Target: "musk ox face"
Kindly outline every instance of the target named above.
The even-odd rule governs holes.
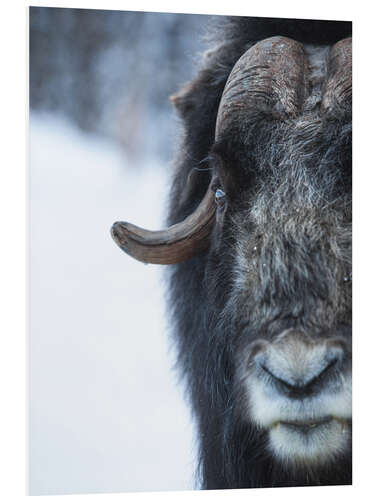
[[[208,191],[194,212],[181,222],[181,216],[189,206],[196,205],[200,171],[192,169],[191,176],[176,178],[173,224],[168,230],[151,232],[121,221],[113,226],[112,235],[121,248],[141,261],[167,264],[182,263],[174,268],[172,280],[173,304],[179,336],[180,364],[190,377],[192,403],[197,414],[201,441],[201,462],[204,488],[320,484],[346,484],[351,482],[351,38],[344,39],[331,46],[304,45],[289,38],[277,36],[261,41],[248,48],[233,66],[220,97],[212,138],[205,160],[210,177]],[[193,86],[175,98],[185,113],[191,95],[201,90]]]
[[[268,446],[273,456],[287,464],[321,464],[347,452],[350,444],[351,394],[351,210],[349,188],[342,183],[342,171],[346,162],[334,160],[330,166],[322,165],[324,153],[308,154],[292,138],[292,125],[288,124],[288,141],[294,152],[292,161],[290,152],[282,156],[278,150],[276,159],[263,153],[258,164],[255,157],[246,174],[241,173],[241,188],[235,187],[236,181],[227,172],[236,165],[225,166],[227,178],[220,182],[220,196],[207,280],[222,325],[235,340],[235,378],[242,392],[243,405],[240,410],[249,421],[268,433]],[[312,116],[313,127],[306,118],[304,126],[310,127],[310,133],[324,136],[324,123]],[[276,134],[271,134],[270,142],[263,144],[264,150],[271,149]],[[330,178],[321,175],[320,169],[332,170]],[[296,134],[300,134],[297,119],[295,125]],[[326,147],[333,147],[330,139]]]
[[[227,129],[222,126],[211,151],[210,164],[214,175],[217,208],[213,239],[206,278],[215,311],[221,310],[217,327],[228,331],[233,340],[235,365],[234,373],[240,417],[259,430],[270,455],[286,468],[313,468],[332,463],[351,453],[351,142],[351,109],[348,67],[342,85],[336,80],[335,97],[327,97],[331,88],[325,64],[328,60],[328,75],[344,46],[347,59],[350,40],[341,41],[332,48],[304,49],[304,59],[294,71],[294,81],[303,79],[303,96],[300,82],[293,95],[290,81],[286,89],[284,79],[293,75],[297,43],[279,38],[272,38],[254,46],[246,63],[246,75],[251,74],[254,87],[254,72],[258,70],[259,59],[268,60],[267,46],[271,45],[273,56],[281,45],[292,47],[292,61],[287,60],[288,71],[285,75],[278,70],[277,92],[280,98],[276,99],[274,68],[268,76],[262,68],[259,87],[250,97],[251,109],[237,111],[238,87],[243,86],[243,79],[233,82],[229,76],[222,102],[228,89],[235,97],[226,106]]]

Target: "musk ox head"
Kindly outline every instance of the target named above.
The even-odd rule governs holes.
[[[209,401],[202,402],[203,389],[196,389],[195,406],[204,405],[223,423],[217,424],[218,448],[231,455],[229,440],[236,442],[242,457],[265,452],[269,461],[288,471],[302,471],[309,476],[347,460],[351,451],[351,39],[347,38],[330,47],[304,45],[289,38],[278,36],[253,44],[238,60],[231,71],[220,99],[212,143],[206,157],[211,178],[207,192],[193,213],[164,231],[148,231],[122,221],[114,224],[112,234],[118,245],[131,256],[144,262],[179,265],[187,277],[190,262],[200,262],[191,266],[191,279],[201,276],[199,295],[202,303],[196,311],[200,339],[191,349],[201,349],[200,359],[206,362],[205,368],[195,367],[205,381],[212,378]],[[194,190],[189,180],[177,194],[184,204]],[[201,422],[201,431],[205,436],[209,431]],[[238,456],[231,461],[239,464]]]

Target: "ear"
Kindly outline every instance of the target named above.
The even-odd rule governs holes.
[[[185,117],[194,110],[195,106],[194,93],[195,95],[196,80],[188,83],[180,90],[169,98],[171,103],[176,109],[179,115],[183,118]]]

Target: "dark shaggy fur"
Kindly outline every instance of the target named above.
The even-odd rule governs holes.
[[[330,466],[312,469],[290,470],[277,463],[267,451],[266,436],[244,417],[244,390],[236,375],[236,365],[239,353],[256,337],[273,335],[290,326],[301,327],[318,336],[334,335],[338,331],[350,338],[351,327],[351,103],[322,118],[318,112],[319,92],[306,102],[306,108],[299,118],[277,121],[265,113],[247,123],[238,124],[218,144],[214,144],[215,121],[219,102],[227,77],[238,58],[256,41],[275,35],[284,35],[307,44],[330,45],[351,34],[351,23],[270,19],[231,18],[222,21],[216,28],[212,49],[206,52],[198,76],[177,95],[176,104],[185,129],[171,197],[169,223],[176,223],[193,211],[205,193],[213,171],[218,174],[228,202],[219,212],[209,251],[171,268],[170,297],[181,371],[184,377],[197,423],[200,443],[200,483],[203,488],[222,488],[346,484],[351,483],[351,453],[349,449]],[[318,74],[310,86],[321,88]],[[323,49],[317,52],[317,58],[326,57]]]

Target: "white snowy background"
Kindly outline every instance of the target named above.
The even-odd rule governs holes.
[[[189,411],[183,400],[183,391],[172,368],[174,359],[170,346],[164,309],[163,269],[134,261],[123,253],[112,241],[109,230],[114,220],[125,219],[154,228],[160,227],[165,203],[168,169],[151,161],[139,171],[128,165],[122,150],[109,140],[82,133],[67,121],[53,115],[32,113],[30,119],[30,288],[29,372],[30,376],[30,494],[52,494],[193,489],[194,438]]]
[[[167,197],[172,175],[171,161],[178,137],[177,119],[167,98],[193,76],[195,52],[202,49],[199,33],[208,20],[206,16],[31,7],[30,12],[30,94],[29,187],[29,492],[34,495],[194,489],[196,454],[193,424],[182,386],[178,381],[165,301],[166,289],[166,267],[141,264],[124,254],[111,239],[110,228],[114,221],[125,220],[153,229],[164,227]]]

